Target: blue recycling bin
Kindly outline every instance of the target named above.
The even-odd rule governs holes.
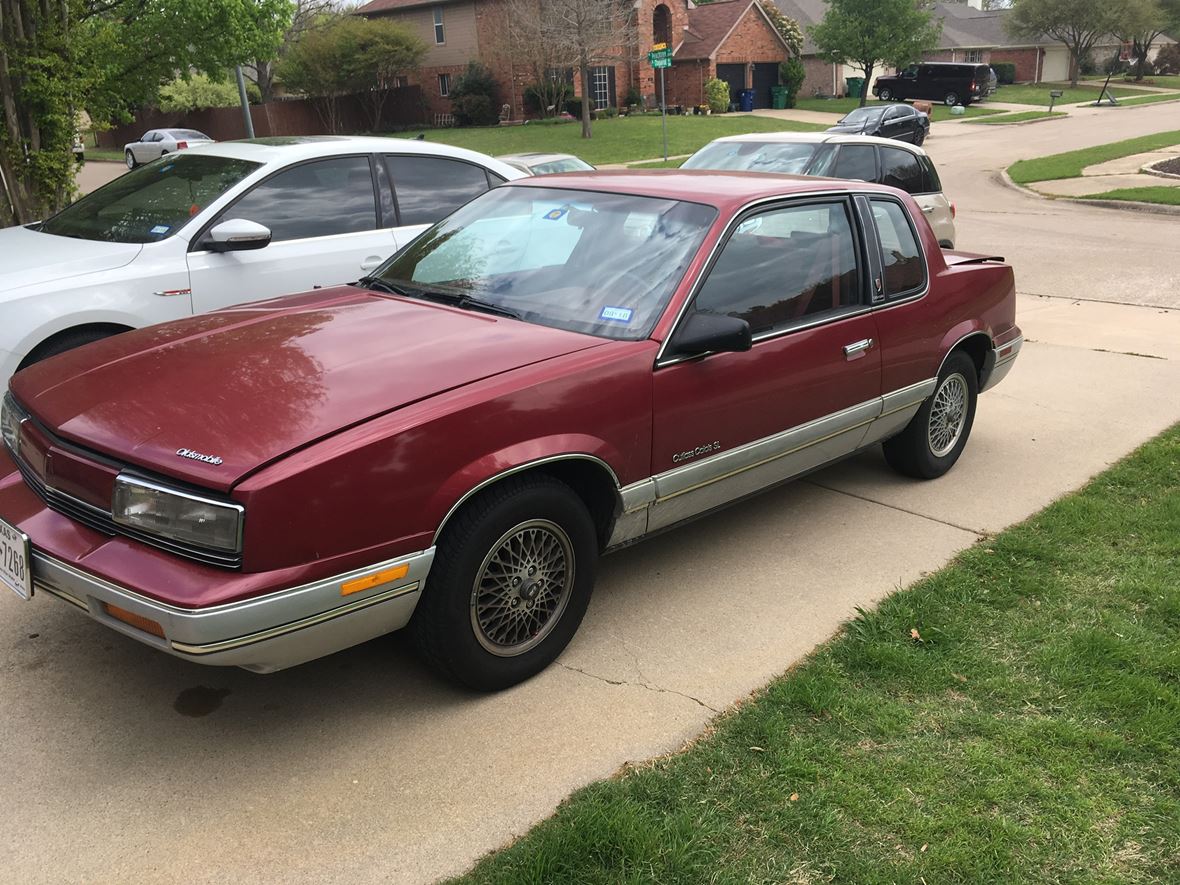
[[[755,91],[752,89],[745,89],[740,91],[739,98],[740,110],[744,112],[751,112],[754,108],[754,103]]]

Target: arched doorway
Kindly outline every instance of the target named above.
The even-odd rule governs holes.
[[[653,13],[652,44],[671,44],[671,14],[667,5],[661,3],[654,8]]]

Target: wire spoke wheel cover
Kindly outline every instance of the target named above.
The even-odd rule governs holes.
[[[508,657],[524,654],[541,643],[558,623],[571,598],[575,579],[575,556],[570,538],[560,526],[549,520],[535,519],[513,526],[494,543],[477,571],[470,599],[471,626],[480,645],[495,656]]]
[[[936,457],[944,457],[955,447],[964,428],[968,413],[968,389],[966,380],[961,374],[955,373],[946,377],[935,392],[928,423],[928,441],[931,453]]]

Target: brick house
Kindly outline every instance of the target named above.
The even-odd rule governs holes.
[[[966,2],[943,2],[934,4],[933,14],[943,22],[940,46],[924,55],[922,60],[985,63],[1002,62],[1015,64],[1017,82],[1061,82],[1069,79],[1071,63],[1067,46],[1046,36],[1032,41],[1015,39],[1008,35],[1005,25],[1010,9],[982,10],[982,0],[966,0]],[[810,40],[805,40],[802,57],[807,76],[800,93],[805,97],[814,94],[843,95],[845,78],[861,74],[856,68],[835,64],[823,58]],[[806,37],[808,28],[822,20],[827,10],[826,0],[773,0],[780,10],[800,24]],[[1108,57],[1118,50],[1119,42],[1111,36],[1094,47],[1095,57]],[[1175,42],[1169,38],[1160,37],[1160,44]]]
[[[639,0],[634,4],[635,42],[612,53],[612,62],[595,66],[591,72],[592,101],[596,108],[622,105],[633,88],[652,106],[658,102],[658,77],[645,58],[651,44],[666,43],[674,48],[673,66],[665,72],[666,103],[686,107],[704,104],[704,82],[715,76],[727,81],[734,97],[741,88],[755,89],[755,107],[770,106],[770,87],[778,82],[778,65],[789,57],[789,49],[756,0],[722,0],[698,7],[690,0]],[[372,0],[355,11],[357,15],[391,17],[407,25],[429,48],[420,68],[397,85],[420,85],[430,120],[445,124],[451,112],[449,90],[469,61],[480,60],[493,72],[499,85],[499,101],[510,106],[513,120],[526,117],[523,95],[532,73],[503,59],[496,43],[505,9],[502,0]],[[576,95],[581,93],[580,79],[571,75]]]

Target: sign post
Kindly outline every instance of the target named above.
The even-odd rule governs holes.
[[[662,119],[663,147],[664,162],[668,161],[666,119],[667,114],[666,103],[665,77],[664,70],[672,66],[672,49],[665,43],[659,43],[654,45],[648,54],[649,62],[655,69],[659,70],[660,80],[660,100]]]

